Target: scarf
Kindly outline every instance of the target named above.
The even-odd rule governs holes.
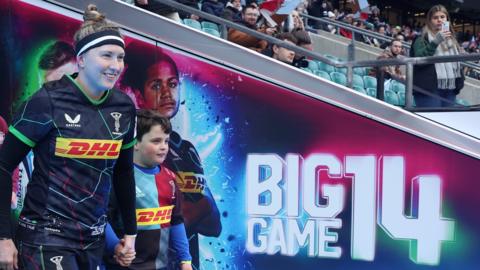
[[[462,76],[461,72],[461,68],[459,62],[447,62],[445,63],[435,63],[435,67],[437,78],[437,85],[438,89],[456,89],[455,82],[456,78],[460,78]],[[459,51],[456,41],[451,38],[449,38],[438,45],[434,55],[435,56],[458,55]],[[435,39],[433,34],[428,30],[428,39],[430,43]]]

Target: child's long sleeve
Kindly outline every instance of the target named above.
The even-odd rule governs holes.
[[[120,240],[115,233],[112,228],[110,224],[111,223],[107,223],[105,230],[105,236],[106,240],[105,247],[105,253],[109,255],[114,253],[115,246],[120,242]]]
[[[170,227],[170,247],[175,251],[177,259],[179,263],[191,263],[192,258],[189,252],[189,245],[184,224],[185,223],[179,223]]]

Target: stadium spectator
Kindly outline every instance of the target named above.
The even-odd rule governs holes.
[[[388,42],[384,40],[375,38],[373,38],[373,44],[375,47],[379,47],[383,49],[384,49],[388,46]],[[381,24],[377,26],[376,31],[377,33],[381,35],[386,36],[386,25],[382,24]]]
[[[259,52],[263,51],[267,47],[268,43],[264,40],[255,37],[236,29],[232,28],[228,30],[228,40],[230,41]],[[271,34],[267,28],[258,28],[256,24],[259,16],[259,11],[257,7],[252,6],[248,6],[242,10],[242,21],[238,23],[241,24],[251,29]]]
[[[274,44],[272,47],[272,58],[285,63],[288,64],[292,64],[294,60],[295,54],[295,52],[291,50]],[[296,45],[297,41],[295,37],[290,33],[281,33],[277,35],[276,34],[276,38],[281,40],[293,44],[291,45]]]
[[[415,33],[412,30],[410,26],[406,25],[405,25],[402,32],[400,33],[405,37],[405,41],[407,42],[411,42],[415,37]]]
[[[324,0],[313,0],[312,4],[306,9],[308,10],[308,14],[315,17],[328,17],[328,12],[333,10],[332,4],[328,1]],[[312,27],[316,29],[321,29],[322,25],[320,21],[314,20],[310,20],[309,22]]]
[[[308,32],[304,30],[300,30],[292,32],[292,34],[296,39],[297,40],[296,45],[308,50],[313,51],[313,44]],[[300,54],[296,53],[295,56],[293,63],[294,66],[299,68],[302,67],[306,67],[308,66],[308,62],[305,56],[304,56]]]
[[[183,12],[179,12],[174,8],[162,3],[157,0],[135,0],[135,5],[139,7],[149,11],[168,18],[173,20],[177,22],[181,22],[183,18],[198,19],[198,16],[191,14]],[[198,9],[198,0],[177,0],[179,3]]]
[[[352,39],[352,32],[349,30],[342,28],[341,28],[339,32],[340,34],[341,35],[347,38]],[[350,25],[353,25],[354,21],[353,18],[353,14],[347,14],[343,19],[344,22]]]
[[[297,10],[293,10],[288,16],[284,22],[283,23],[283,32],[291,32],[299,30],[305,30],[305,27],[302,19],[298,11]]]
[[[385,49],[379,56],[377,59],[395,59],[402,54],[402,45],[401,41],[397,40],[393,40],[390,44],[390,46]],[[401,69],[400,66],[396,65],[397,66],[384,66],[380,68],[385,72],[385,79],[396,79],[405,80],[405,75]],[[377,70],[372,68],[372,72],[368,75],[375,76],[376,76]]]
[[[225,5],[221,2],[217,0],[204,0],[202,3],[201,10],[207,13],[214,15],[218,17],[222,17]]]
[[[293,10],[290,15],[291,15],[293,23],[293,28],[291,31],[305,30],[305,27],[302,18],[301,18],[299,13],[297,10]]]
[[[223,11],[222,17],[225,19],[235,22],[240,22],[242,19],[242,8],[241,1],[239,0],[231,0],[229,1],[228,1]]]
[[[461,49],[454,35],[452,26],[450,24],[449,29],[442,29],[444,23],[450,20],[449,13],[443,5],[435,5],[428,11],[426,25],[423,30],[422,35],[416,38],[410,52],[411,56],[419,57],[434,56],[458,55]],[[445,62],[414,67],[414,85],[450,101],[454,102],[457,95],[464,86],[464,76],[463,78],[461,67],[459,62]],[[451,104],[418,92],[414,92],[415,101],[418,107],[444,107],[451,106]]]
[[[357,32],[353,33],[354,36],[356,41],[365,43],[373,45],[373,42],[371,38],[366,35]],[[357,27],[361,29],[366,29],[366,26],[363,20],[357,20],[353,22],[353,26]]]
[[[366,20],[370,23],[374,24],[375,27],[377,27],[382,24],[385,24],[385,21],[382,16],[381,18],[380,11],[380,10],[377,6],[371,8],[371,14],[370,14],[368,19]]]

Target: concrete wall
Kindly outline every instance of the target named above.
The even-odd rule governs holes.
[[[350,39],[324,31],[321,31],[317,34],[310,33],[313,43],[314,51],[324,54],[332,55],[346,60],[348,57],[348,52],[347,48],[351,41]],[[465,85],[458,97],[467,101],[471,104],[480,104],[480,81],[466,77]],[[383,50],[366,44],[355,42],[356,49],[355,52],[355,60],[373,60],[377,58],[382,51]]]

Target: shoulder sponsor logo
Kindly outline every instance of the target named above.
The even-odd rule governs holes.
[[[180,190],[185,193],[202,193],[205,188],[205,182],[206,182],[205,178],[203,174],[196,174],[192,172],[178,172],[178,174],[176,180]]]
[[[137,225],[140,226],[155,225],[166,224],[170,223],[171,219],[172,212],[174,205],[160,207],[156,208],[152,208],[136,209]]]
[[[87,139],[65,138],[57,137],[56,140],[55,154],[56,156],[72,158],[97,159],[114,159],[118,158],[122,143],[122,140],[97,140]]]
[[[116,135],[122,135],[122,133],[120,133],[120,119],[122,115],[121,113],[117,112],[113,112],[109,114],[114,118],[115,122],[114,125],[115,131],[111,133],[113,134]]]
[[[69,127],[81,127],[81,125],[79,123],[81,116],[80,114],[76,115],[73,119],[71,116],[66,113],[65,112],[64,116],[67,122],[66,126]]]

